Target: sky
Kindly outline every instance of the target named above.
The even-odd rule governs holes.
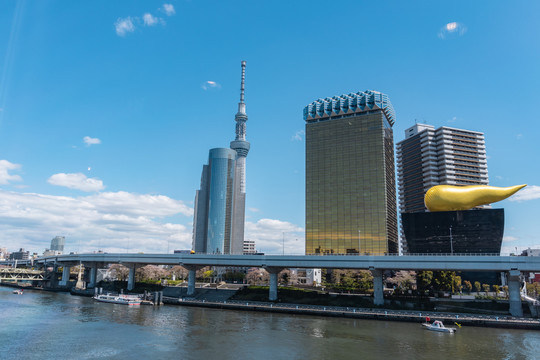
[[[191,248],[194,198],[210,148],[227,147],[234,138],[242,59],[247,61],[246,84],[247,140],[252,144],[247,160],[246,239],[255,240],[257,249],[268,254],[302,254],[304,250],[305,204],[305,149],[303,108],[316,99],[371,89],[388,94],[395,109],[394,142],[404,139],[404,130],[416,122],[485,132],[490,184],[496,186],[529,185],[518,194],[493,206],[505,209],[505,234],[502,254],[529,247],[540,248],[540,179],[539,113],[536,108],[540,97],[540,34],[537,23],[539,1],[496,2],[488,1],[264,1],[173,0],[161,1],[53,1],[4,0],[0,2],[0,246],[16,252],[20,247],[41,254],[56,235],[66,236],[66,251],[161,252]]]

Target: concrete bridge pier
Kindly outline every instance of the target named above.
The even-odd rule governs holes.
[[[97,264],[93,263],[95,264],[92,264],[89,270],[90,270],[90,277],[88,287],[92,288],[96,286],[97,272]]]
[[[373,278],[374,290],[374,305],[378,306],[380,305],[384,305],[383,283],[383,271],[378,269],[376,270],[370,270],[372,274]]]
[[[202,267],[192,266],[188,266],[184,265],[182,266],[188,270],[188,280],[187,295],[190,296],[194,295],[195,291],[196,277],[196,271]]]
[[[522,304],[521,300],[520,287],[520,277],[521,273],[517,270],[509,270],[507,280],[508,280],[509,302],[509,311],[512,316],[521,317],[523,316]]]
[[[53,288],[57,287],[58,283],[58,267],[59,267],[55,261],[52,268],[53,268],[50,278],[50,282],[49,286]]]
[[[270,275],[269,282],[269,300],[272,301],[276,301],[278,298],[278,276],[279,272],[283,269],[279,268],[271,267],[266,267],[265,270],[270,273],[268,274]]]
[[[66,265],[64,265],[63,268],[62,277],[60,283],[59,281],[59,285],[64,286],[66,286],[69,281],[70,271],[71,267]]]
[[[135,274],[136,268],[135,264],[128,264],[130,265],[126,265],[129,269],[128,279],[127,286],[127,290],[130,291],[134,289],[135,287]]]

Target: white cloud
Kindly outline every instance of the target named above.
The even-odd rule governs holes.
[[[451,118],[453,119],[448,120],[449,123],[453,123],[457,121],[457,117],[455,116],[453,117]]]
[[[302,141],[303,139],[304,134],[305,134],[304,130],[299,130],[295,133],[296,134],[292,136],[291,141]]]
[[[540,197],[540,186],[532,185],[531,185],[522,189],[515,194],[511,197],[508,199],[511,201],[523,201],[539,199]]]
[[[260,210],[260,209],[252,207],[248,208],[249,211],[254,212],[259,212]]]
[[[442,39],[444,39],[462,36],[466,33],[467,29],[465,25],[457,22],[451,22],[449,23],[448,23],[439,30],[438,37]]]
[[[97,144],[101,144],[101,140],[98,138],[92,138],[88,136],[86,136],[83,138],[83,142],[88,146],[89,146]]]
[[[163,24],[165,23],[161,18],[153,16],[153,15],[149,13],[145,13],[143,16],[143,21],[145,26],[153,26],[159,23]]]
[[[247,239],[255,241],[256,249],[267,254],[282,254],[284,249],[285,254],[305,254],[304,229],[289,222],[272,219],[261,219],[256,222],[246,222],[245,231],[245,239]]]
[[[163,10],[166,14],[167,16],[171,16],[175,14],[175,10],[173,5],[165,3],[164,5],[163,3]]]
[[[48,184],[49,183],[53,185],[66,187],[83,191],[87,192],[91,192],[103,190],[105,188],[102,181],[96,178],[87,178],[85,174],[79,173],[72,173],[68,174],[64,173],[53,174],[48,180]]]
[[[516,139],[520,140],[523,136],[523,134],[519,133],[521,134],[518,134],[516,135]]]
[[[512,236],[504,236],[503,239],[504,242],[510,242],[520,240],[516,237]]]
[[[191,229],[184,225],[161,221],[166,217],[182,215],[189,216],[193,215],[193,209],[186,206],[183,202],[160,195],[141,195],[124,192],[112,193],[101,193],[89,196],[75,197],[54,196],[31,193],[19,193],[0,190],[0,233],[2,233],[2,245],[14,250],[23,247],[31,251],[42,252],[50,243],[50,239],[56,235],[61,234],[66,236],[66,251],[78,251],[79,241],[82,251],[94,251],[99,248],[109,252],[134,252],[165,252],[167,248],[174,249],[191,249]]]
[[[216,89],[220,89],[221,87],[222,86],[218,83],[214,81],[207,81],[201,85],[201,88],[205,90]]]
[[[135,26],[133,22],[135,20],[131,17],[126,17],[128,18],[118,18],[116,22],[115,23],[115,28],[117,35],[121,36],[125,36],[126,34],[127,33],[132,32],[135,30]]]
[[[0,160],[0,185],[5,185],[12,181],[22,181],[22,178],[18,175],[11,175],[9,172],[12,170],[19,170],[21,167],[21,165],[12,163],[6,160]]]

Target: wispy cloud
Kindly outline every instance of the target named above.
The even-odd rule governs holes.
[[[206,91],[207,90],[216,89],[220,89],[221,87],[222,86],[218,83],[214,81],[207,81],[201,85],[201,88]]]
[[[163,10],[167,16],[171,16],[175,14],[176,13],[173,5],[171,4],[166,3],[164,4],[163,5]]]
[[[6,160],[0,160],[0,185],[6,185],[13,181],[22,181],[22,178],[18,175],[11,175],[9,172],[13,170],[19,170],[21,167],[21,165],[12,163]]]
[[[88,136],[86,136],[83,138],[83,142],[88,146],[99,144],[101,144],[101,140],[98,138],[92,138]]]
[[[250,211],[253,212],[257,212],[261,211],[257,208],[251,207],[247,209]]]
[[[159,19],[151,14],[149,13],[145,13],[143,16],[143,21],[145,26],[152,26],[158,23],[159,21]]]
[[[60,173],[52,175],[48,180],[48,184],[49,183],[56,186],[61,186],[86,192],[94,192],[102,190],[105,188],[102,181],[96,178],[87,178],[85,174],[79,173]]]
[[[154,26],[158,24],[165,25],[166,23],[164,19],[149,12],[142,14],[142,17],[134,16],[129,16],[125,18],[119,18],[115,23],[115,28],[117,35],[124,37],[128,33],[134,32],[137,26],[143,26],[150,27]],[[175,10],[173,4],[164,4],[163,8],[159,8],[158,11],[162,11],[169,17],[175,15]]]
[[[516,136],[516,140],[517,139],[519,140],[523,138],[523,134],[519,133],[521,134],[517,134]]]
[[[449,123],[453,123],[457,121],[459,119],[455,116],[453,117],[449,120],[448,121]]]
[[[117,35],[124,37],[126,34],[134,31],[135,29],[135,25],[134,25],[132,17],[128,17],[126,18],[118,18],[116,22],[115,23],[115,28]]]
[[[291,137],[291,141],[302,141],[305,134],[304,130],[299,130]]]
[[[533,185],[529,185],[518,192],[508,199],[511,201],[526,201],[531,200],[540,199],[540,186]]]
[[[161,221],[168,217],[182,215],[187,217],[192,216],[193,210],[180,201],[161,195],[144,195],[125,192],[107,192],[81,197],[54,196],[31,193],[22,193],[0,190],[0,230],[4,247],[16,249],[23,247],[35,251],[41,251],[48,246],[50,239],[57,234],[66,234],[66,251],[79,251],[77,243],[81,244],[81,251],[91,251],[99,248],[111,252],[140,252],[165,252],[169,244],[171,248],[189,249],[191,242],[191,229],[184,225]]]
[[[512,236],[504,236],[503,239],[504,242],[510,242],[520,240],[516,237]]]
[[[438,37],[441,39],[445,39],[462,36],[466,33],[467,29],[465,25],[461,23],[455,22],[452,22],[448,23],[439,30]]]

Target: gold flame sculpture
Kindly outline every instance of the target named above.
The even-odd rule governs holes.
[[[432,187],[426,192],[424,200],[427,208],[430,212],[445,211],[467,210],[477,206],[489,204],[503,200],[514,194],[528,185],[524,184],[508,187],[496,187],[484,185],[459,186],[445,185],[439,185]]]

